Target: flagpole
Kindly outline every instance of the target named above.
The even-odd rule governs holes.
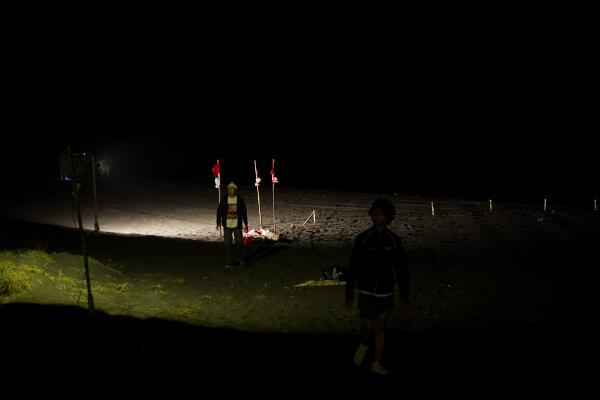
[[[221,201],[221,191],[220,180],[221,182],[220,175],[220,161],[221,160],[217,159],[218,171],[218,183],[219,181],[218,189],[218,193],[219,205]]]
[[[217,159],[217,178],[218,186],[217,184],[218,194],[218,207],[220,206],[221,200],[221,187],[220,182],[221,184],[220,173],[220,161],[221,160]],[[219,226],[219,235],[221,238],[222,234],[222,228],[223,227]]]
[[[256,160],[254,160],[255,176],[256,177],[255,184],[257,192],[258,209],[259,213],[259,226],[262,231],[262,219],[260,203],[259,181],[257,170]]]
[[[275,193],[274,189],[275,185],[274,176],[274,167],[275,161],[273,158],[272,163],[272,192],[273,200],[272,198],[273,212],[273,230],[275,234],[276,232],[275,205]]]

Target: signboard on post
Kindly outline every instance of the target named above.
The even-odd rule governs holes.
[[[69,154],[64,154],[59,156],[60,178],[62,180],[84,180],[88,179],[93,167],[92,163],[93,163],[91,155],[86,153],[72,153],[69,158]]]

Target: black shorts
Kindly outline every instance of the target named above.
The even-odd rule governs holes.
[[[365,319],[374,319],[383,312],[386,312],[394,308],[393,303],[393,295],[388,296],[384,297],[379,297],[365,294],[359,292],[358,304],[359,314],[360,318]]]

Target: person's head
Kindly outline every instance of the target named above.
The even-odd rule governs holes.
[[[234,182],[230,182],[227,188],[228,188],[228,195],[231,196],[235,196],[237,193],[237,186]]]
[[[374,201],[369,210],[369,214],[375,226],[384,226],[390,223],[395,217],[396,213],[394,205],[387,199],[382,198]]]

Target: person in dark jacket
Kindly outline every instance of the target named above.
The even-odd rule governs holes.
[[[409,275],[407,263],[402,243],[400,237],[386,227],[395,218],[395,207],[388,199],[376,199],[369,210],[369,214],[373,223],[373,227],[361,233],[356,237],[353,247],[350,263],[346,277],[346,307],[350,308],[353,304],[355,287],[358,292],[358,301],[359,315],[364,321],[361,331],[361,341],[355,353],[354,362],[356,366],[360,366],[363,362],[372,338],[375,345],[371,371],[383,375],[390,373],[381,363],[385,340],[385,333],[387,314],[393,307],[393,294],[396,281],[400,290],[401,307],[406,308],[409,304]]]
[[[241,263],[246,264],[242,257],[243,246],[242,243],[242,222],[246,231],[248,227],[247,211],[245,203],[242,197],[237,194],[237,185],[232,181],[228,186],[228,195],[223,198],[220,203],[217,210],[217,224],[216,229],[219,230],[221,226],[224,228],[224,241],[229,264],[227,266],[233,266]],[[233,244],[233,237],[235,237],[235,244]]]

